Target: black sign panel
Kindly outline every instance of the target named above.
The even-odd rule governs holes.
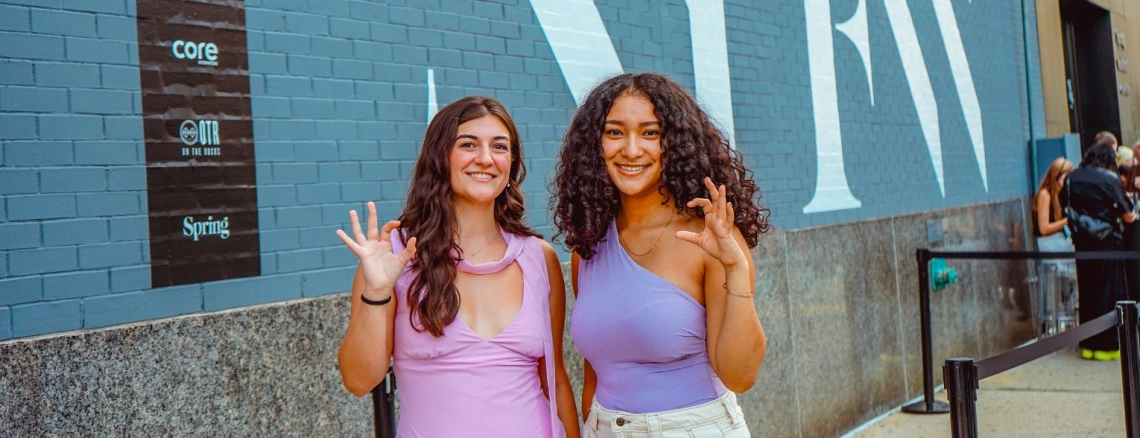
[[[158,287],[261,275],[254,151],[244,9],[244,0],[137,0],[137,19],[146,158],[152,287]]]

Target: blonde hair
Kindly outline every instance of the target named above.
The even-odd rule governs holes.
[[[1054,160],[1047,171],[1040,184],[1038,190],[1038,194],[1043,191],[1049,194],[1051,198],[1051,211],[1050,218],[1057,217],[1061,217],[1061,209],[1058,195],[1063,185],[1059,179],[1061,175],[1072,172],[1074,168],[1073,163],[1063,157]],[[1037,210],[1037,203],[1033,202],[1033,212],[1036,216]]]
[[[1134,156],[1134,150],[1126,146],[1119,146],[1116,152],[1116,163],[1118,168],[1124,166],[1131,166]]]

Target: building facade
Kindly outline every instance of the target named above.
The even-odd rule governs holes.
[[[1107,130],[1116,134],[1121,144],[1130,146],[1140,141],[1140,95],[1134,92],[1140,84],[1140,77],[1128,63],[1140,46],[1140,5],[1126,0],[1037,0],[1040,56],[1047,135],[1053,137],[1072,132],[1081,135],[1081,146],[1088,146],[1096,132]]]
[[[424,130],[435,109],[468,94],[494,95],[510,109],[520,129],[528,168],[528,220],[541,234],[552,236],[547,187],[564,131],[586,89],[618,72],[659,71],[690,88],[747,159],[776,227],[753,252],[757,262],[757,308],[768,336],[768,355],[756,387],[741,396],[748,420],[762,436],[826,436],[843,432],[922,393],[915,248],[1020,250],[1028,248],[1029,140],[1068,132],[1053,117],[1057,90],[1043,28],[1049,0],[981,2],[881,0],[670,1],[626,0],[412,0],[388,2],[357,0],[0,0],[0,380],[0,424],[19,435],[139,432],[234,435],[367,435],[371,432],[370,405],[341,388],[334,355],[348,318],[347,291],[356,260],[335,236],[352,210],[376,200],[381,217],[398,216]],[[961,262],[959,284],[934,297],[935,361],[952,356],[986,357],[1032,337],[1026,264]],[[567,342],[575,383],[581,378],[575,349]],[[1112,23],[1131,16],[1120,0]]]

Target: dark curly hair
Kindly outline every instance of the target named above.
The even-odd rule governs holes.
[[[1116,152],[1112,146],[1115,142],[1114,139],[1103,138],[1097,141],[1090,147],[1085,152],[1082,158],[1081,167],[1092,167],[1105,169],[1115,173],[1119,172],[1116,163]]]
[[[461,249],[456,241],[457,218],[453,208],[449,156],[457,137],[459,125],[489,115],[498,117],[508,129],[510,140],[511,163],[508,187],[494,199],[494,213],[496,222],[503,230],[519,236],[538,236],[523,222],[524,198],[520,188],[526,174],[520,141],[515,124],[504,106],[493,97],[469,96],[448,105],[439,111],[429,124],[415,168],[405,208],[399,219],[402,226],[401,240],[405,242],[413,236],[417,238],[417,251],[412,261],[412,267],[420,270],[408,289],[408,306],[411,310],[411,325],[414,330],[421,332],[426,330],[436,337],[442,336],[445,327],[455,321],[460,305],[460,297],[454,283]]]
[[[731,148],[726,138],[692,97],[674,81],[660,74],[643,73],[617,75],[596,86],[578,110],[566,133],[552,186],[551,204],[554,208],[555,238],[563,238],[566,246],[587,260],[594,255],[596,245],[603,240],[609,225],[621,207],[620,194],[608,175],[601,144],[606,118],[615,100],[624,95],[644,96],[653,104],[656,117],[661,121],[662,170],[660,192],[672,198],[675,210],[703,219],[702,209],[685,207],[689,200],[710,196],[702,180],[708,176],[718,185],[724,184],[735,213],[735,224],[742,233],[749,247],[756,247],[759,234],[769,231],[768,209],[759,205],[760,191],[752,177],[752,172],[744,166],[742,154]]]

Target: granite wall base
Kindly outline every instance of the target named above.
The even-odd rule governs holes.
[[[83,332],[0,343],[0,436],[372,436],[370,399],[353,397],[342,387],[336,364],[336,350],[347,322],[348,302],[344,294]],[[754,436],[777,437],[837,436],[923,393],[915,248],[928,247],[949,250],[1026,250],[1027,199],[1017,199],[932,212],[795,231],[775,230],[763,236],[754,254],[757,269],[756,306],[768,338],[768,352],[755,387],[739,397]],[[1034,334],[1028,311],[1029,263],[950,261],[961,277],[958,283],[931,296],[935,366],[948,357],[988,357],[1026,341]],[[581,389],[581,361],[566,330],[567,362],[576,391]],[[942,243],[928,243],[928,222],[944,233]]]

